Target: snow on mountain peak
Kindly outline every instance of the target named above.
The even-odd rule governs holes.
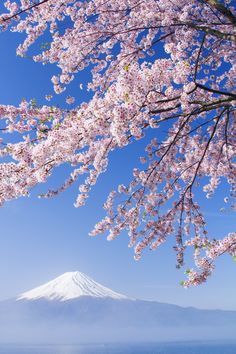
[[[120,294],[109,289],[98,283],[83,273],[77,271],[75,272],[69,272],[65,273],[51,281],[34,289],[21,294],[17,298],[17,300],[40,300],[38,299],[50,300],[65,301],[78,298],[82,296],[89,296],[93,297],[102,298],[109,297],[115,299],[129,299],[124,295]]]

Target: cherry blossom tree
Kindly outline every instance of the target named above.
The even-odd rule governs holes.
[[[139,259],[145,248],[156,249],[170,238],[175,237],[174,246],[177,258],[177,267],[183,266],[186,249],[193,249],[195,267],[186,271],[187,279],[182,283],[186,287],[202,283],[208,278],[214,268],[215,259],[226,252],[236,259],[236,231],[217,239],[207,233],[204,216],[195,196],[202,192],[210,199],[222,182],[229,186],[224,201],[235,211],[236,169],[236,5],[233,0],[119,0],[56,0],[35,1],[31,0],[12,1],[8,0],[4,3],[6,10],[0,17],[1,29],[26,33],[25,41],[17,48],[17,55],[24,57],[30,48],[43,34],[51,37],[46,46],[34,53],[33,60],[45,64],[51,63],[59,66],[60,74],[52,77],[55,93],[60,94],[73,79],[86,69],[91,72],[91,79],[87,84],[87,89],[93,93],[91,99],[71,109],[56,108],[49,105],[38,107],[33,100],[29,102],[23,101],[19,107],[0,105],[1,131],[1,165],[0,202],[27,195],[33,186],[46,181],[56,167],[66,163],[72,165],[73,171],[61,187],[47,192],[43,197],[55,196],[84,176],[84,182],[79,184],[79,194],[75,203],[76,208],[84,205],[90,191],[101,173],[106,171],[111,152],[150,135],[150,131],[155,129],[155,138],[151,139],[140,159],[144,168],[133,168],[133,177],[129,185],[120,185],[117,191],[112,191],[104,205],[107,214],[91,231],[91,236],[106,233],[109,241],[115,239],[123,230],[127,230],[130,239],[129,246],[134,247],[135,258]],[[17,137],[12,143],[9,139],[10,133]],[[73,103],[75,98],[69,96],[66,103]]]

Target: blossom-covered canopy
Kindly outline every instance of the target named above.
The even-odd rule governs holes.
[[[223,179],[228,183],[228,190],[224,200],[235,210],[236,167],[236,7],[233,0],[119,0],[56,0],[33,1],[29,0],[14,1],[6,0],[6,11],[0,15],[0,29],[26,33],[26,40],[17,48],[17,55],[25,57],[29,47],[42,35],[47,32],[51,39],[32,59],[38,62],[56,64],[60,69],[60,74],[52,77],[55,93],[60,94],[81,70],[89,69],[92,75],[87,87],[93,94],[91,99],[72,109],[55,108],[49,105],[38,107],[34,101],[22,101],[19,107],[0,105],[0,116],[2,129],[0,176],[0,203],[26,195],[37,184],[46,181],[56,167],[68,163],[74,168],[64,185],[54,191],[50,190],[44,197],[51,197],[64,190],[84,175],[84,183],[79,185],[79,194],[75,203],[76,208],[84,204],[92,187],[101,173],[106,171],[111,151],[133,143],[155,129],[155,136],[147,146],[141,160],[143,169],[134,168],[132,181],[125,187],[122,183],[116,191],[112,191],[104,205],[107,215],[95,225],[92,235],[108,232],[108,240],[116,238],[123,230],[127,230],[130,240],[129,245],[134,246],[135,258],[139,259],[144,248],[156,249],[169,238],[175,236],[175,247],[178,267],[183,266],[185,249],[193,246],[196,268],[187,270],[187,279],[182,285],[187,286],[203,283],[213,271],[215,259],[225,252],[236,258],[236,233],[232,232],[217,239],[207,233],[203,214],[194,196],[202,189],[207,198],[211,198]],[[9,133],[15,134],[18,142],[9,142]],[[76,98],[68,96],[67,104],[76,103]]]

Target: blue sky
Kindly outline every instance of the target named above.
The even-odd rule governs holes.
[[[128,248],[128,237],[124,232],[116,241],[107,242],[105,236],[94,238],[87,236],[93,226],[104,214],[102,206],[109,191],[120,183],[126,183],[131,175],[132,169],[138,162],[138,158],[148,140],[144,140],[130,146],[123,151],[115,151],[111,157],[110,165],[107,173],[101,176],[98,183],[93,190],[86,206],[76,210],[73,205],[78,187],[74,186],[66,192],[56,198],[48,200],[38,199],[37,194],[42,191],[46,191],[46,184],[36,188],[32,192],[31,197],[8,202],[0,211],[1,232],[0,237],[0,300],[7,298],[34,287],[55,277],[64,272],[78,270],[86,273],[103,284],[115,290],[134,297],[203,308],[236,309],[235,290],[236,292],[235,277],[236,265],[230,257],[224,256],[217,263],[216,271],[208,283],[196,288],[185,290],[178,283],[184,279],[184,270],[175,270],[175,255],[169,243],[157,251],[145,253],[141,261],[137,262],[133,261],[133,250]],[[23,59],[16,57],[15,48],[23,37],[17,34],[5,32],[0,34],[0,71],[1,79],[0,104],[19,104],[22,98],[30,99],[36,98],[39,103],[45,103],[44,95],[53,93],[50,77],[58,70],[52,66],[44,66],[29,59]],[[224,214],[218,212],[223,203],[223,195],[219,191],[215,198],[210,202],[200,198],[208,220],[210,233],[217,237],[233,230],[234,215],[228,211]],[[86,98],[85,93],[78,88],[80,80],[76,80],[65,94],[55,97],[53,104],[64,104],[64,99],[69,93],[76,96],[81,95],[81,100]],[[68,171],[64,167],[55,172],[48,185],[52,186],[59,185]],[[80,81],[86,80],[84,75]]]

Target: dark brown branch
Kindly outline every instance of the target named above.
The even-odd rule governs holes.
[[[226,109],[223,109],[223,110],[220,115],[215,119],[217,119],[215,124],[211,135],[208,141],[207,142],[206,146],[202,155],[199,161],[196,169],[194,173],[194,176],[191,182],[185,191],[190,190],[191,194],[192,192],[192,188],[196,179],[198,175],[198,172],[203,161],[205,157],[208,150],[210,144],[213,139],[217,129],[218,124],[220,120]]]
[[[217,10],[223,15],[227,17],[233,25],[236,25],[236,18],[232,12],[221,3],[219,1],[215,0],[201,0],[204,2],[213,7]]]
[[[195,66],[194,78],[194,82],[196,82],[197,75],[199,63],[200,57],[202,50],[206,35],[204,32],[203,38],[198,52],[198,53]]]
[[[236,94],[232,93],[230,93],[223,91],[218,90],[210,88],[209,88],[206,86],[196,82],[196,86],[202,89],[213,93],[229,96],[234,98],[235,100],[236,98]]]
[[[236,37],[234,34],[230,33],[224,33],[218,30],[205,26],[200,26],[190,22],[188,22],[185,24],[184,23],[182,24],[190,27],[190,28],[194,28],[194,29],[202,31],[207,34],[209,34],[216,37],[220,38],[224,40],[232,41],[236,42]]]
[[[32,9],[45,3],[49,1],[50,0],[43,0],[39,2],[35,4],[34,4],[29,7],[25,9],[23,9],[16,13],[6,18],[3,18],[1,21],[5,22],[11,20],[11,19],[16,17],[22,14],[23,13],[24,13],[31,10]]]

